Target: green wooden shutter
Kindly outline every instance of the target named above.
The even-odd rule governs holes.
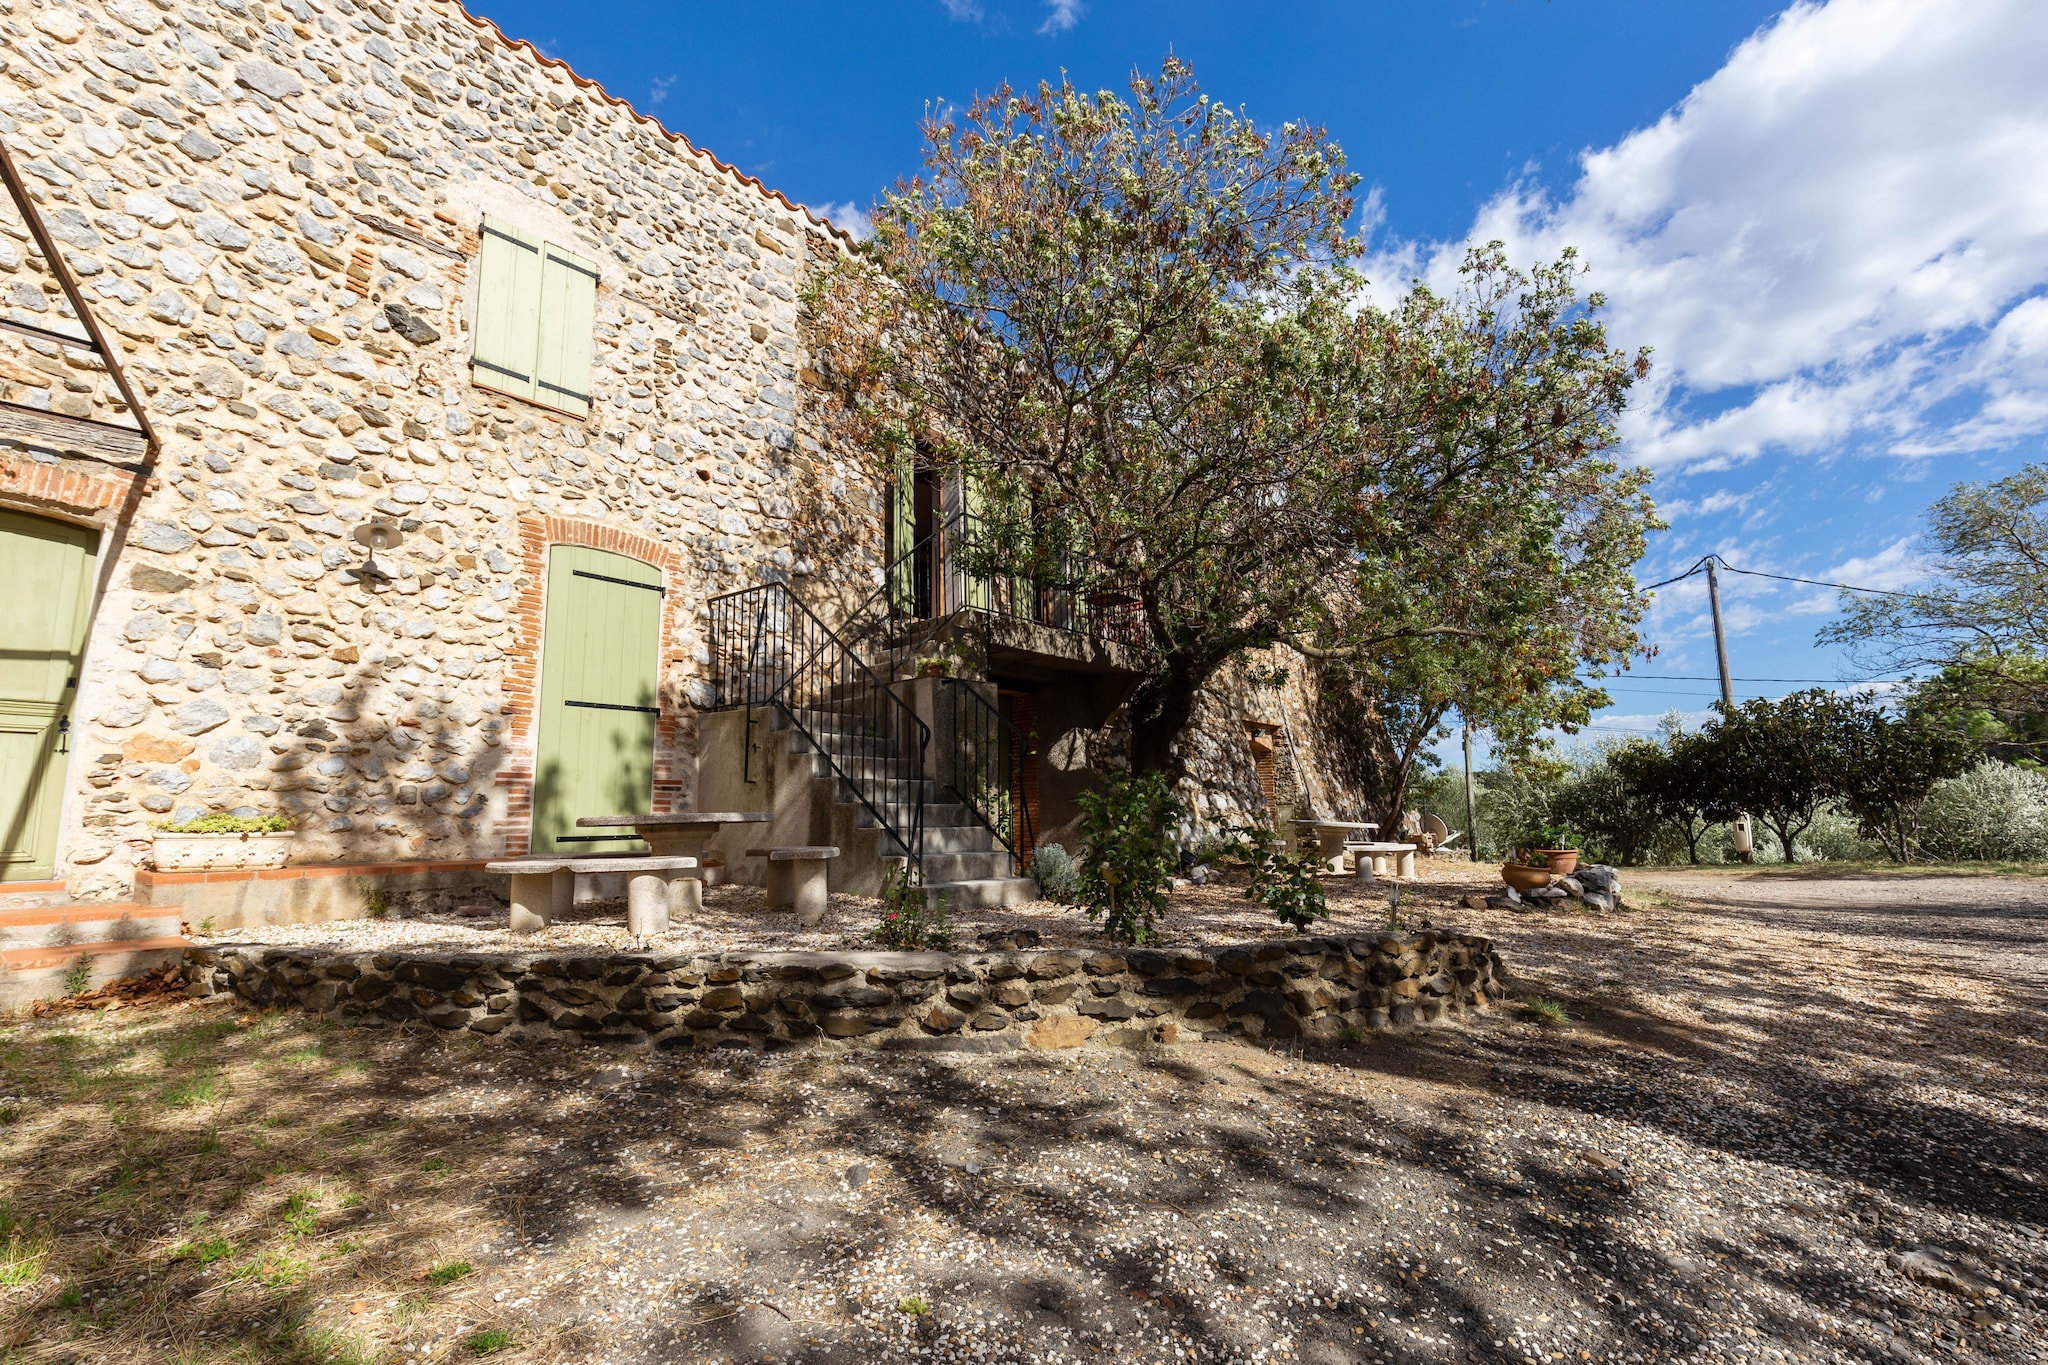
[[[473,381],[481,386],[527,399],[536,398],[542,292],[542,242],[502,220],[485,217],[478,259],[478,306],[472,358]]]
[[[912,617],[916,616],[916,590],[914,557],[911,553],[916,541],[914,462],[908,454],[896,461],[894,481],[889,494],[886,553],[889,561],[889,581],[887,585],[892,610],[899,616]]]
[[[0,598],[0,882],[52,878],[67,758],[59,752],[59,724],[71,711],[92,598],[98,534],[86,528],[0,510],[0,578],[9,588]]]
[[[965,543],[974,548],[968,564],[962,567],[962,586],[964,606],[986,612],[992,606],[991,580],[986,574],[975,570],[985,566],[988,558],[985,528],[981,525],[982,509],[985,501],[976,481],[970,474],[963,472],[960,476],[963,494]]]
[[[663,586],[660,570],[635,559],[583,547],[557,545],[550,550],[543,627],[541,691],[531,845],[532,854],[638,852],[646,846],[620,831],[578,827],[579,817],[646,812],[651,809],[654,742],[658,717],[657,678]]]
[[[588,415],[595,305],[599,271],[593,264],[550,245],[544,245],[540,280],[539,339],[535,397],[539,402],[582,416]]]

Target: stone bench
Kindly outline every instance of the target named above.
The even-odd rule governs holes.
[[[1391,875],[1404,879],[1412,879],[1416,876],[1415,857],[1418,845],[1414,843],[1376,842],[1346,842],[1345,849],[1354,856],[1355,874],[1360,882],[1373,882],[1380,875],[1388,872],[1387,863],[1392,860],[1397,865]]]
[[[685,877],[665,877],[659,874],[696,871],[698,859],[678,856],[550,857],[546,855],[487,863],[487,872],[509,875],[511,884],[510,931],[517,933],[533,933],[572,910],[577,874],[628,873],[628,928],[639,937],[668,931],[672,904],[688,902],[687,892],[678,887],[695,888],[695,882]]]
[[[841,855],[837,846],[797,846],[793,847],[755,848],[746,850],[748,856],[767,858],[766,900],[770,909],[792,908],[800,925],[811,926],[821,922],[827,906],[828,894],[827,862]]]

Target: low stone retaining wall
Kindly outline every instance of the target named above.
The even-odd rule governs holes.
[[[1340,938],[1299,938],[1195,950],[982,951],[965,953],[747,952],[707,955],[611,955],[340,953],[258,945],[219,945],[187,950],[185,976],[191,994],[231,993],[258,1006],[291,1004],[325,1016],[375,1025],[421,1021],[446,1030],[505,1036],[564,1035],[675,1048],[764,1047],[839,1040],[891,1048],[984,1051],[1179,1040],[1186,1036],[1332,1040],[1344,1031],[1400,1028],[1486,1005],[1498,996],[1502,967],[1489,939],[1462,934],[1427,931]]]

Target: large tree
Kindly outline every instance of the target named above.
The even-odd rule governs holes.
[[[1169,59],[1157,79],[1132,78],[1128,97],[1044,84],[1031,96],[1004,88],[965,111],[926,119],[926,173],[884,196],[870,247],[812,295],[833,377],[877,459],[893,463],[914,449],[963,474],[978,493],[984,563],[1086,596],[1128,594],[1144,619],[1154,669],[1133,700],[1133,760],[1142,769],[1170,769],[1202,688],[1231,658],[1283,641],[1356,656],[1408,639],[1515,640],[1514,623],[1463,602],[1462,584],[1430,574],[1443,548],[1457,546],[1482,573],[1536,556],[1571,573],[1570,526],[1588,496],[1564,466],[1611,486],[1612,417],[1647,360],[1613,353],[1563,265],[1526,282],[1507,269],[1496,246],[1477,255],[1457,298],[1419,290],[1392,312],[1361,303],[1346,226],[1356,180],[1323,130],[1298,123],[1267,130],[1200,93],[1185,63]],[[1387,590],[1384,628],[1330,600]],[[1539,530],[1501,495],[1535,502]],[[1496,709],[1506,717],[1527,693],[1513,688]],[[1407,603],[1440,594],[1443,613]]]
[[[1857,739],[1858,715],[1854,701],[1814,687],[1775,700],[1756,698],[1730,708],[1717,702],[1719,716],[1682,750],[1694,785],[1714,803],[1712,815],[1723,822],[1746,810],[1777,834],[1784,862],[1793,861],[1797,838],[1811,826],[1823,803],[1844,793],[1844,777]]]
[[[1841,618],[1820,632],[1822,642],[1849,645],[1858,662],[1874,671],[1930,672],[1916,699],[1921,709],[1965,720],[1973,736],[2012,756],[2048,757],[2048,464],[2036,463],[1995,482],[1958,484],[1927,512],[1928,534],[1939,572],[1925,589],[1895,594],[1844,594]]]
[[[1322,664],[1325,705],[1348,720],[1344,750],[1377,819],[1391,829],[1418,756],[1444,735],[1452,714],[1488,731],[1510,754],[1527,750],[1546,730],[1574,731],[1610,700],[1596,679],[1637,652],[1642,600],[1631,571],[1657,521],[1647,495],[1648,472],[1614,460],[1614,423],[1629,386],[1648,362],[1609,351],[1597,314],[1602,298],[1579,296],[1572,255],[1527,274],[1510,268],[1498,243],[1469,256],[1458,289],[1446,296],[1419,286],[1382,318],[1367,429],[1364,494],[1349,505],[1355,556],[1286,642]]]

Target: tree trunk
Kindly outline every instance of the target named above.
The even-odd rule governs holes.
[[[1203,687],[1221,665],[1221,660],[1210,662],[1169,656],[1160,672],[1141,685],[1132,703],[1131,763],[1135,772],[1160,772],[1172,783],[1186,775],[1185,757],[1177,744],[1191,720]]]

